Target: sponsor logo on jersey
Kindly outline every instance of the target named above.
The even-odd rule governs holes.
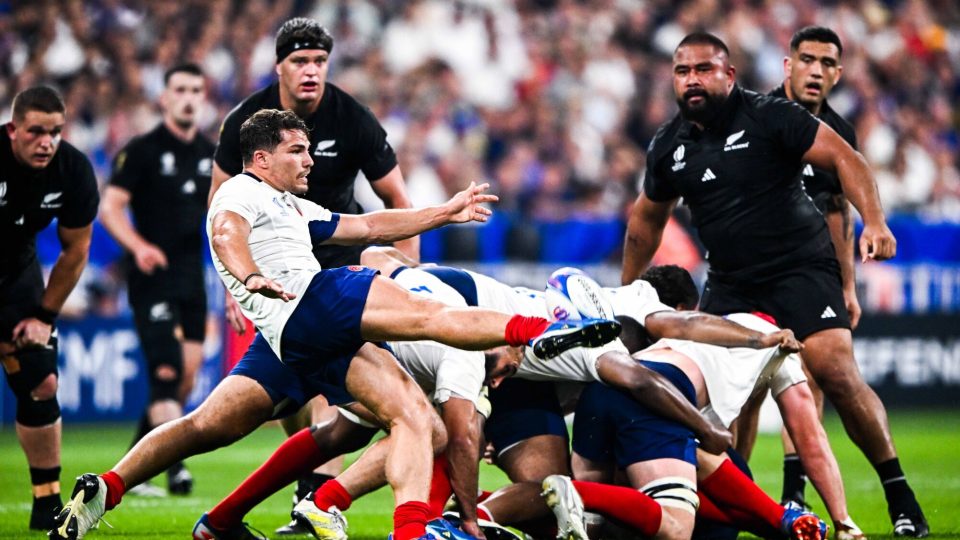
[[[197,174],[201,176],[212,176],[212,158],[202,158],[198,163],[197,170]]]
[[[339,153],[335,151],[327,151],[331,148],[336,144],[336,140],[323,140],[318,142],[314,152],[314,156],[329,157],[336,157]]]
[[[188,195],[192,194],[196,192],[197,188],[195,181],[191,178],[186,181],[182,186],[181,190],[183,194],[187,194]]]
[[[711,169],[707,168],[703,175],[701,179],[702,182],[705,182],[716,179],[716,177],[714,173],[713,173]]]
[[[821,315],[821,319],[833,318],[837,317],[837,315],[835,311],[829,306],[827,306]]]
[[[351,265],[347,266],[348,271],[357,272],[362,271],[365,267],[360,265]],[[422,288],[428,291],[430,290],[425,287]]]
[[[682,145],[680,145],[673,154],[673,158],[675,162],[671,169],[672,171],[676,172],[683,169],[687,165],[683,161],[685,153],[685,147]]]
[[[5,206],[7,202],[5,198],[7,191],[7,182],[0,182],[0,207]]]
[[[749,147],[749,142],[745,142],[736,144],[739,139],[745,134],[745,130],[742,130],[727,137],[724,147],[724,152],[732,151],[742,149]]]
[[[61,207],[63,203],[60,199],[62,192],[52,192],[44,195],[40,208],[49,209],[57,208]]]
[[[24,225],[24,216],[22,215],[16,220],[14,221],[15,225],[19,225],[20,226]]]
[[[803,169],[802,174],[803,176],[807,176],[811,177],[814,176],[814,171],[811,164],[806,164]]]
[[[160,174],[166,176],[172,176],[176,174],[176,162],[175,157],[173,153],[168,151],[161,155],[161,167]]]
[[[169,303],[165,302],[161,302],[151,306],[149,314],[149,320],[152,322],[157,322],[172,320],[172,314]]]

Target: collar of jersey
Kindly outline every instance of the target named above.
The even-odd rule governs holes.
[[[268,183],[263,181],[263,180],[253,173],[245,170],[240,173],[254,179],[258,182],[263,186],[275,192],[286,195],[288,192],[279,190],[272,186]]]

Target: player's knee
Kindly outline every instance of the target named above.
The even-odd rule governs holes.
[[[35,401],[45,401],[55,399],[58,387],[58,381],[57,376],[53,374],[49,374],[36,386],[31,390],[30,395],[31,399]]]
[[[54,424],[60,417],[60,406],[54,394],[54,397],[46,400],[36,400],[28,398],[19,398],[17,403],[16,422],[22,426],[38,428],[48,426]]]
[[[177,366],[164,363],[156,366],[151,373],[150,390],[150,401],[155,402],[165,400],[178,400],[182,378],[182,372]]]

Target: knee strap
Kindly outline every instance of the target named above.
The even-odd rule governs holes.
[[[642,492],[649,496],[663,507],[672,507],[681,509],[695,514],[700,505],[695,484],[686,478],[673,476],[662,478],[649,483],[641,488]]]

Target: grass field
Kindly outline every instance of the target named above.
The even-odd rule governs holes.
[[[279,426],[266,426],[234,446],[191,459],[189,465],[196,479],[195,493],[191,496],[161,499],[142,499],[127,497],[118,509],[107,516],[114,529],[103,526],[87,538],[187,538],[196,519],[229,491],[279,444],[283,436]],[[936,411],[893,412],[891,419],[902,463],[923,505],[935,538],[960,538],[960,411]],[[871,467],[845,436],[837,418],[829,416],[827,426],[844,475],[848,503],[853,517],[872,538],[890,537],[891,528],[886,512],[882,491]],[[86,471],[102,472],[111,466],[126,449],[134,429],[132,425],[68,425],[64,435],[63,490],[69,493],[75,476]],[[30,491],[26,464],[11,425],[0,431],[0,538],[42,538],[40,533],[27,533]],[[347,513],[352,538],[383,539],[391,527],[392,498],[388,490],[381,490],[356,502]],[[751,465],[760,485],[775,497],[779,497],[781,452],[777,436],[766,435],[758,441]],[[267,501],[247,517],[252,525],[268,534],[288,520],[291,490],[286,490]],[[481,470],[481,488],[492,489],[507,481],[498,469],[484,465]],[[824,512],[812,489],[808,487],[808,497],[814,501],[814,511]]]

